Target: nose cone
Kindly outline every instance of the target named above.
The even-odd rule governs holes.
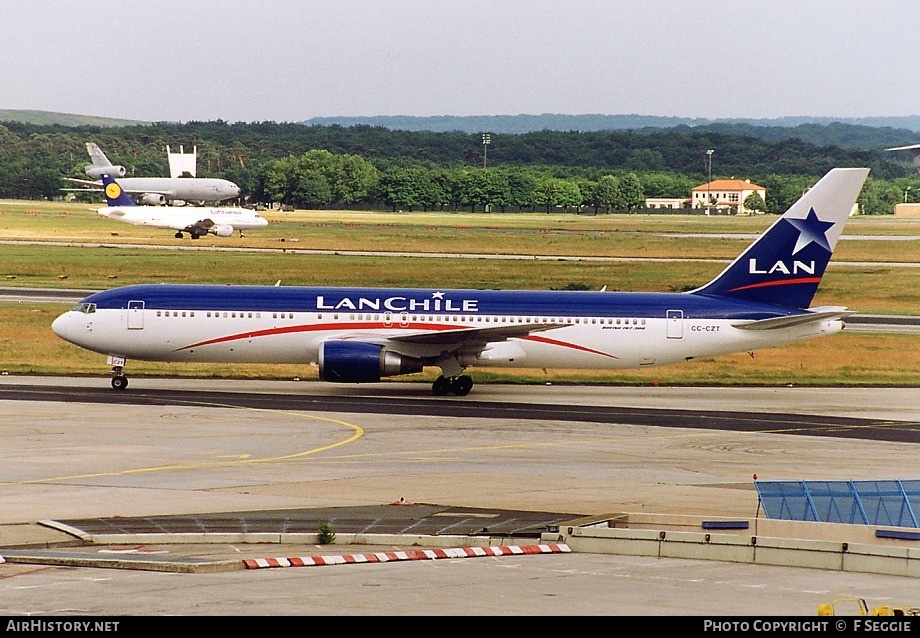
[[[61,315],[54,320],[51,326],[51,328],[55,335],[67,341],[68,339],[69,312]]]

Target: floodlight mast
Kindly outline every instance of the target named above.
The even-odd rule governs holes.
[[[707,192],[706,215],[710,215],[711,195],[712,169],[712,154],[714,153],[714,149],[708,149],[706,152],[708,163],[708,173]]]

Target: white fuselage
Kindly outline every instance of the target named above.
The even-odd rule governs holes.
[[[164,195],[169,200],[217,202],[240,196],[240,188],[234,183],[225,179],[211,178],[196,178],[182,177],[178,178],[156,177],[121,177],[119,182],[125,191],[133,194],[156,193]]]
[[[210,220],[216,225],[232,226],[234,230],[246,230],[267,227],[268,221],[250,209],[229,207],[181,207],[159,206],[116,206],[99,208],[97,212],[104,217],[135,225],[178,230],[183,230],[204,220]]]
[[[341,312],[262,312],[142,309],[102,309],[89,313],[73,310],[61,315],[52,326],[55,333],[74,344],[93,351],[121,358],[171,362],[316,363],[321,342],[348,338],[379,343],[400,335],[429,332],[445,337],[450,330],[550,323],[561,327],[489,343],[478,354],[458,354],[463,366],[550,368],[617,369],[672,364],[699,358],[764,348],[838,332],[844,327],[839,318],[773,330],[744,330],[733,326],[737,321],[725,319],[701,319],[622,317],[446,315],[442,314]],[[404,351],[413,356],[434,357],[439,353],[422,343],[407,345]]]

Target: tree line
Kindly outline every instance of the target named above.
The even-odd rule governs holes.
[[[552,211],[632,212],[643,209],[646,197],[688,198],[692,188],[708,180],[707,149],[713,149],[712,178],[745,178],[767,189],[764,212],[782,212],[831,167],[868,165],[872,170],[859,202],[867,214],[887,214],[914,189],[918,176],[908,158],[885,151],[820,145],[795,139],[769,140],[711,130],[687,128],[581,132],[545,131],[522,134],[492,134],[487,150],[480,134],[400,131],[368,126],[321,126],[270,122],[233,124],[215,121],[118,127],[65,127],[5,122],[0,125],[0,198],[55,199],[63,197],[64,177],[85,178],[86,142],[97,142],[113,163],[125,165],[129,176],[168,176],[166,146],[197,147],[199,177],[221,177],[236,182],[243,190],[243,204],[278,203],[303,208],[345,207],[401,210]]]

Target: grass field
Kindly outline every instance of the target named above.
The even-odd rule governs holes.
[[[170,231],[140,228],[100,218],[89,205],[0,201],[0,286],[99,289],[139,282],[190,282],[283,284],[555,289],[573,287],[592,289],[682,291],[708,281],[749,244],[749,238],[688,237],[692,234],[757,234],[777,219],[771,216],[583,215],[431,213],[395,213],[332,211],[267,212],[271,226],[243,237],[175,240]],[[542,383],[779,384],[920,385],[920,336],[844,334],[778,348],[666,368],[620,372],[471,370],[478,381]],[[815,305],[845,305],[860,313],[920,314],[920,268],[899,264],[920,264],[920,221],[888,217],[852,218],[818,293]],[[61,341],[50,332],[50,322],[66,308],[53,305],[0,303],[0,369],[10,373],[107,374],[104,358]],[[130,375],[176,375],[272,378],[316,378],[310,366],[165,365],[131,361],[128,365]],[[385,257],[308,254],[303,250],[317,250],[580,256],[666,259],[689,256],[692,262],[658,261],[612,262]],[[166,250],[177,247],[247,248],[251,251]],[[905,240],[846,240],[846,236],[901,236]],[[164,249],[134,248],[131,244],[160,244]],[[402,379],[434,378],[435,371]]]

